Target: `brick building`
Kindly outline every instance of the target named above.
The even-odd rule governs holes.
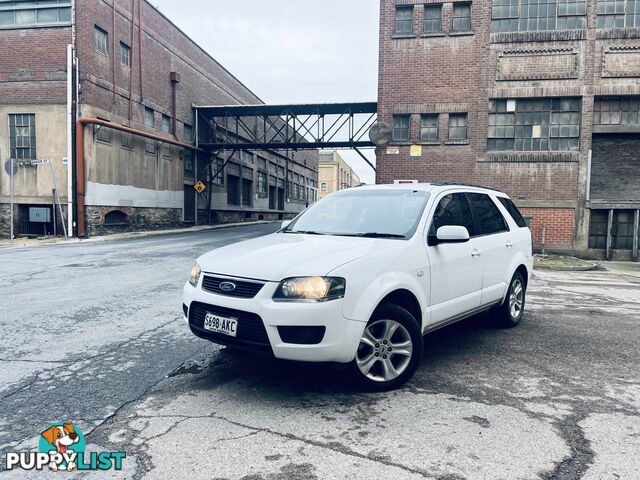
[[[454,181],[480,184],[507,191],[531,221],[535,246],[541,247],[543,238],[547,249],[578,252],[585,255],[627,258],[637,254],[640,196],[640,0],[495,0],[479,1],[381,0],[378,119],[393,127],[393,139],[387,147],[377,149],[377,181],[384,184],[399,179]]]
[[[337,151],[328,151],[326,152],[321,152],[319,158],[319,198],[323,198],[330,193],[353,187],[360,186],[361,182],[359,177]]]
[[[17,234],[60,231],[61,218],[54,208],[54,181],[60,195],[65,218],[67,209],[68,163],[74,165],[72,178],[75,219],[86,224],[83,232],[90,235],[128,230],[169,227],[207,221],[210,215],[214,221],[283,218],[301,210],[308,202],[307,193],[317,188],[317,152],[297,152],[295,156],[283,151],[236,152],[226,165],[207,152],[193,150],[196,123],[193,105],[262,104],[260,99],[145,0],[59,0],[51,2],[0,1],[0,159],[3,167],[0,174],[0,236],[8,236],[10,181],[8,159],[15,158],[14,193],[15,203],[14,224]],[[75,119],[97,119],[105,125],[89,122],[80,127],[82,146],[76,147],[77,138],[68,139],[68,132],[76,133]],[[67,45],[75,45],[76,73],[67,78]],[[68,80],[72,85],[73,122],[67,123]],[[283,189],[272,191],[280,198],[270,199],[267,176]],[[192,186],[200,179],[210,186],[200,195]],[[34,207],[46,210],[44,216],[34,219]],[[82,150],[82,171],[77,168],[78,147]],[[50,159],[50,165],[31,161]],[[72,162],[67,162],[70,141]]]

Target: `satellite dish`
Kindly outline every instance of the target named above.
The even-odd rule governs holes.
[[[392,128],[384,122],[377,122],[370,128],[369,133],[369,137],[372,142],[377,146],[385,146],[391,141],[392,137]]]

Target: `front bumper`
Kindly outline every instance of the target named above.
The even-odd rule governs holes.
[[[212,293],[201,288],[203,274],[196,288],[187,282],[183,290],[183,303],[186,308],[183,317],[195,335],[220,344],[235,346],[258,353],[272,354],[277,358],[289,360],[312,362],[330,362],[347,363],[353,360],[366,323],[344,318],[342,311],[342,299],[318,303],[288,302],[274,302],[272,298],[279,283],[267,282],[254,298],[246,299]],[[324,335],[319,343],[312,344],[288,343],[283,340],[277,328],[288,326],[303,326],[324,327]],[[208,310],[217,314],[238,318],[238,336],[234,338],[226,335],[209,332],[202,328],[202,319]]]

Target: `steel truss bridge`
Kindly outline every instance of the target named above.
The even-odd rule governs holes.
[[[354,149],[375,171],[374,167],[359,149],[376,147],[368,137],[369,129],[377,122],[377,102],[360,103],[309,104],[289,105],[242,105],[220,106],[193,106],[196,122],[196,147],[216,155],[226,150],[232,154],[241,150],[306,150],[329,149]]]

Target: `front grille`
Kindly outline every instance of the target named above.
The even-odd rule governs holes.
[[[205,275],[203,279],[202,288],[207,291],[221,295],[240,298],[254,298],[264,285],[264,282],[238,280],[234,280],[226,278],[207,276]],[[235,285],[235,289],[231,291],[226,291],[220,288],[220,284],[225,282],[231,283]]]
[[[220,344],[239,347],[260,353],[273,354],[264,324],[260,316],[253,313],[195,302],[190,305],[189,312],[189,324],[193,333],[200,337]],[[238,319],[237,330],[237,336],[233,337],[213,332],[208,331],[204,329],[204,318],[208,312],[222,316],[236,318]]]

